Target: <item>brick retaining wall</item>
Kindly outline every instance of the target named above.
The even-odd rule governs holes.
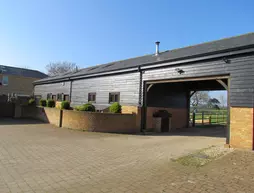
[[[60,115],[61,117],[61,110],[56,108],[40,107],[26,106],[22,106],[21,109],[21,113],[22,111],[20,118],[31,118],[36,119],[42,121],[46,123],[48,123],[52,124],[56,126],[60,126],[61,122]]]
[[[99,132],[125,133],[135,133],[139,132],[139,127],[136,126],[136,115],[128,114],[119,114],[105,113],[83,112],[68,110],[63,110],[63,112],[62,127],[81,130]]]
[[[107,113],[87,112],[83,112],[71,110],[61,110],[57,108],[39,107],[24,106],[21,111],[23,115],[19,118],[32,118],[61,127],[80,130],[100,132],[125,133],[136,133],[140,131],[140,124],[137,120],[137,116],[134,114],[119,114]]]

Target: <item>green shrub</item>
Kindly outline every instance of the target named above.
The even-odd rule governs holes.
[[[41,99],[39,102],[40,106],[45,107],[46,107],[47,103],[48,102],[44,99]]]
[[[35,99],[31,98],[30,100],[29,98],[28,105],[33,106],[35,106],[36,102],[35,103]]]
[[[70,102],[66,101],[62,101],[61,104],[61,109],[70,109]]]
[[[49,99],[48,101],[47,99],[47,107],[51,107],[51,108],[55,107],[55,101],[53,99]]]
[[[75,107],[75,110],[80,111],[84,111],[95,112],[95,106],[90,103],[85,104],[80,106]]]
[[[117,102],[113,103],[109,108],[109,111],[112,113],[121,113],[122,109],[121,105]]]

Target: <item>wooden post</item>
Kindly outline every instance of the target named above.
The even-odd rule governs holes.
[[[216,111],[216,123],[218,123],[218,113]]]
[[[211,114],[209,117],[209,123],[211,126]]]
[[[202,112],[202,125],[204,125],[204,112]]]
[[[193,112],[192,122],[192,126],[195,127],[195,112]]]

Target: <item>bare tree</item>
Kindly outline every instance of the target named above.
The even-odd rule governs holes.
[[[196,107],[200,106],[198,105],[203,105],[208,103],[209,99],[209,92],[207,91],[199,91],[195,92],[192,96],[190,100],[191,104],[191,106]]]
[[[74,63],[65,61],[63,62],[52,62],[47,65],[46,66],[47,73],[49,76],[53,76],[62,74],[70,72],[73,72],[78,70],[78,66]]]
[[[226,99],[224,95],[222,93],[219,97],[220,102],[222,106],[223,108],[226,103]]]

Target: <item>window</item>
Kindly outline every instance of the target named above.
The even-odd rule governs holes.
[[[96,102],[96,93],[89,93],[88,96],[88,102]]]
[[[62,93],[58,93],[57,96],[57,101],[63,101],[63,94]]]
[[[69,101],[69,95],[64,95],[64,101]]]
[[[36,106],[37,105],[39,105],[39,101],[41,100],[42,96],[40,95],[35,95]]]
[[[56,100],[56,95],[52,95],[52,98],[55,102]]]
[[[3,76],[2,83],[2,85],[6,85],[4,86],[8,85],[8,76]]]
[[[48,93],[47,96],[47,100],[52,99],[52,93]]]
[[[113,93],[109,93],[109,103],[119,102],[120,100],[120,93],[119,92],[115,92]]]

